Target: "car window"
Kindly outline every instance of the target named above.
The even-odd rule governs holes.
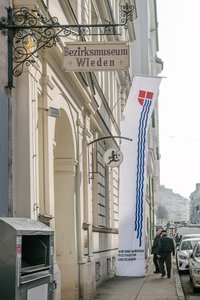
[[[181,246],[181,250],[192,250],[192,246],[191,241],[183,241]]]
[[[191,240],[192,248],[192,250],[197,243],[198,242],[200,241],[198,240]]]
[[[192,250],[196,244],[199,240],[194,240],[190,239],[192,240],[183,240],[181,246],[181,250]]]

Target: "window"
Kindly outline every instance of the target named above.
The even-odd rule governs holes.
[[[101,277],[100,272],[100,262],[96,262],[95,265],[96,279],[96,281],[100,280]]]

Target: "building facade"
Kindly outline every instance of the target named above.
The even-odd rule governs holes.
[[[17,30],[18,42],[15,46],[19,56],[25,52],[27,63],[17,65],[17,57],[13,58],[13,70],[9,69],[7,59],[9,52],[6,33],[0,37],[2,46],[0,59],[1,73],[0,85],[1,125],[0,158],[2,162],[0,179],[2,203],[0,207],[1,217],[25,217],[41,221],[50,226],[55,231],[55,277],[55,299],[69,300],[82,299],[93,299],[97,285],[115,274],[116,259],[118,243],[118,201],[119,169],[106,167],[103,157],[107,148],[120,148],[120,139],[113,139],[112,136],[120,136],[120,125],[121,115],[131,86],[132,64],[124,70],[114,71],[64,72],[63,67],[63,47],[71,42],[89,41],[109,43],[125,41],[130,47],[135,38],[133,22],[129,23],[126,31],[122,26],[115,29],[120,31],[121,35],[105,35],[102,28],[91,27],[94,35],[76,33],[77,28],[72,27],[69,32],[61,33],[56,40],[52,39],[29,60],[29,53],[37,47],[36,40],[45,38],[53,32],[47,25],[46,31],[41,34],[39,27],[31,37],[29,29],[20,37],[24,14],[28,17],[24,20],[28,22],[36,17],[41,18],[40,22],[52,19],[53,23],[76,25],[120,23],[119,7],[121,2],[117,0],[107,1],[80,0],[76,1],[52,0],[17,0],[9,1],[3,0],[0,4],[1,15],[6,17],[9,6],[13,14],[21,9],[21,15],[14,20],[20,24]],[[134,0],[128,2],[134,5]],[[134,18],[136,13],[134,6]]]
[[[189,210],[190,204],[189,199],[186,198],[180,195],[181,194],[174,193],[172,189],[169,189],[162,185],[159,188],[160,197],[160,201],[155,203],[155,208],[157,219],[157,223],[162,226],[165,227],[167,223],[173,225],[173,224],[177,224],[180,222],[185,222],[185,224],[189,222]]]
[[[0,4],[1,22],[6,22],[1,17],[7,17],[8,7],[14,8],[13,13],[23,8],[23,13],[30,12],[44,21],[51,19],[52,24],[67,24],[72,26],[38,50],[28,63],[20,64],[18,69],[14,59],[13,70],[9,69],[7,39],[6,33],[0,36],[1,48],[0,65],[1,69],[0,86],[0,167],[0,217],[26,217],[41,221],[50,226],[55,231],[55,278],[55,299],[63,300],[84,299],[93,299],[97,286],[115,274],[116,261],[118,246],[118,221],[119,169],[106,166],[103,153],[110,148],[120,148],[120,139],[115,137],[120,137],[120,123],[134,74],[157,76],[161,71],[163,66],[161,60],[157,57],[158,43],[156,8],[156,0],[135,1],[107,0],[12,0],[2,0]],[[107,71],[96,69],[92,71],[66,72],[63,67],[63,49],[69,42],[102,42],[106,45],[115,42],[126,42],[131,49],[130,66],[123,70]],[[159,135],[158,104],[156,104],[148,134],[147,195],[145,209],[146,243],[146,256],[148,256],[154,232],[154,202],[158,197],[159,175]],[[102,24],[117,24],[121,22],[119,7],[123,3],[133,4],[133,21],[129,22],[126,31],[123,26],[114,28],[121,35],[114,35],[113,29],[107,27],[107,35],[103,28],[93,26],[90,29],[94,35],[90,35],[87,26],[80,28],[81,36],[73,25]],[[38,28],[33,36],[20,37],[21,32],[19,27],[18,46],[18,56],[22,54],[21,45],[29,59],[29,53],[37,47],[34,39],[44,38]],[[54,34],[47,25],[45,37]],[[83,60],[79,60],[79,64],[83,64]],[[19,73],[11,74],[15,70]]]
[[[190,214],[189,219],[191,224],[199,224],[200,222],[200,183],[196,183],[196,189],[191,193],[189,199],[190,197]]]

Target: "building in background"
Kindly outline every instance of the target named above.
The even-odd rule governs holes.
[[[14,57],[15,76],[12,76],[12,71],[7,65],[7,34],[1,36],[1,51],[0,62],[1,72],[0,87],[1,91],[0,98],[1,129],[0,152],[1,167],[0,174],[1,193],[0,216],[25,217],[41,221],[51,226],[55,233],[55,299],[69,300],[78,299],[93,299],[97,284],[98,285],[115,274],[115,266],[118,243],[118,197],[119,169],[107,167],[102,156],[108,148],[120,148],[120,139],[113,139],[112,136],[120,136],[120,123],[122,111],[128,95],[133,74],[131,65],[121,70],[105,71],[109,61],[105,61],[103,70],[99,71],[98,67],[102,64],[102,59],[98,61],[81,58],[76,59],[78,66],[82,65],[83,69],[77,72],[63,70],[63,48],[71,42],[82,42],[82,41],[103,43],[105,47],[112,47],[112,42],[125,41],[130,47],[135,38],[133,22],[129,22],[127,31],[123,27],[115,28],[122,35],[113,35],[113,28],[107,28],[109,35],[104,35],[104,28],[94,27],[90,28],[95,35],[88,35],[88,27],[80,28],[82,35],[76,34],[76,27],[69,28],[57,38],[53,38],[57,29],[47,26],[46,31],[36,30],[33,35],[28,28],[25,35],[20,29],[16,31],[14,42],[16,47],[13,55],[26,55],[26,61],[17,66],[16,62],[19,57]],[[119,8],[121,1],[61,0],[3,0],[0,4],[1,17],[7,17],[7,7],[14,8],[13,13],[19,12],[19,20],[16,14],[15,20],[22,26],[39,18],[39,25],[51,19],[51,24],[99,24],[120,23]],[[45,40],[52,35],[52,39],[29,60],[29,54],[36,48],[38,39]],[[85,69],[88,64],[97,66],[93,72]],[[134,1],[127,2],[134,5],[134,19],[136,16],[136,9]],[[6,80],[9,71],[9,82]],[[118,59],[121,65],[124,62]]]
[[[191,193],[189,199],[190,197],[190,217],[189,217],[191,225],[192,224],[199,224],[200,222],[200,183],[196,183],[196,187],[195,191]]]
[[[178,225],[183,225],[188,223],[189,221],[189,210],[190,204],[189,199],[185,198],[179,194],[175,193],[174,193],[172,189],[169,189],[162,185],[159,189],[160,199],[159,201],[155,203],[155,209],[157,221],[158,226],[159,225],[166,226],[167,223],[173,225],[173,224]]]

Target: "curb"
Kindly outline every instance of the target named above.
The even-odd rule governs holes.
[[[183,292],[182,286],[179,274],[177,269],[176,262],[174,259],[173,264],[173,269],[175,280],[175,284],[178,298],[177,296],[177,299],[180,300],[186,300],[185,296]]]

